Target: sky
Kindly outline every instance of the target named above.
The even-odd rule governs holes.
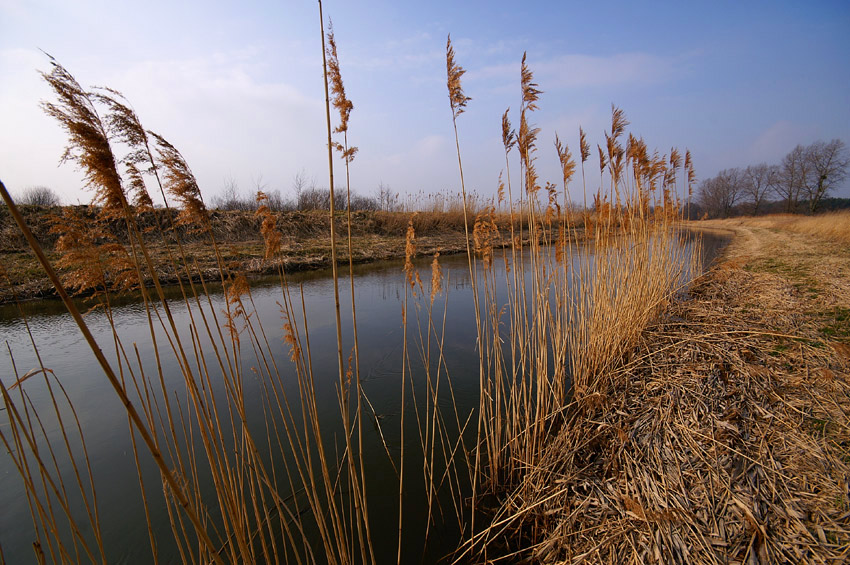
[[[467,188],[487,197],[495,193],[505,162],[500,117],[508,107],[515,126],[519,123],[520,63],[524,53],[543,94],[530,121],[539,127],[537,163],[541,180],[561,180],[553,141],[556,134],[577,154],[579,125],[583,127],[591,144],[603,143],[613,103],[626,112],[630,131],[664,155],[673,147],[692,150],[698,179],[709,178],[724,168],[777,162],[797,145],[839,138],[850,144],[850,2],[840,1],[572,2],[430,1],[424,2],[325,0],[324,16],[333,20],[343,81],[353,106],[348,141],[360,149],[351,167],[352,189],[371,196],[381,184],[412,200],[428,194],[455,193],[460,188],[453,126],[446,88],[445,41],[450,33],[458,62],[466,71],[462,84],[471,101],[457,123]],[[92,195],[73,163],[59,164],[66,141],[60,126],[43,112],[38,103],[54,99],[38,71],[50,71],[49,53],[85,86],[110,86],[129,98],[145,127],[163,135],[185,155],[208,202],[234,183],[245,196],[261,187],[291,198],[296,174],[319,187],[328,187],[321,39],[317,1],[282,0],[265,2],[73,0],[0,0],[0,178],[14,194],[33,186],[49,186],[67,203],[89,203]],[[587,164],[588,192],[599,187],[598,167],[593,156]],[[850,182],[833,193],[850,198]],[[579,202],[580,176],[569,195]]]

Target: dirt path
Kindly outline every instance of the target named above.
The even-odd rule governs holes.
[[[812,237],[728,221],[716,226],[736,233],[721,262],[693,286],[690,300],[673,307],[662,323],[650,329],[622,372],[619,387],[597,407],[590,407],[562,429],[542,466],[530,481],[522,506],[529,509],[523,521],[537,561],[549,563],[848,563],[850,554],[850,247]]]

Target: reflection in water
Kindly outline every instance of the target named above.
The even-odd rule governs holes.
[[[100,371],[71,318],[63,313],[59,301],[41,301],[23,304],[24,319],[13,305],[0,308],[0,341],[5,349],[0,362],[0,378],[8,388],[18,376],[38,366],[30,340],[37,346],[43,362],[64,385],[81,420],[96,486],[108,563],[149,562],[150,552],[144,514],[125,411]],[[400,453],[401,375],[403,343],[401,307],[406,287],[399,262],[355,266],[358,329],[363,390],[376,412],[366,411],[372,425],[364,426],[364,453],[369,510],[378,563],[395,561],[397,520],[397,477],[386,451],[397,461]],[[433,302],[435,318],[445,317],[445,366],[452,379],[454,400],[460,419],[465,419],[478,405],[478,371],[473,304],[466,256],[441,257],[447,291]],[[332,454],[341,429],[337,404],[336,334],[332,282],[326,271],[291,274],[289,281],[293,294],[302,293],[307,315],[318,405],[325,408],[321,424],[329,439]],[[431,525],[429,548],[423,548],[427,504],[415,412],[406,404],[404,561],[434,561],[454,550],[461,535],[450,499],[438,500],[438,525]],[[29,562],[32,558],[33,527],[27,500],[17,473],[8,457],[0,457],[0,546],[8,563]],[[283,301],[277,278],[252,283],[252,297],[286,384],[297,397],[295,377],[284,342],[279,303]],[[145,308],[131,296],[114,304],[114,324],[124,349],[137,348],[145,374],[155,375],[157,370]],[[251,351],[242,351],[250,430],[262,439],[266,437],[262,382],[247,369],[257,362]],[[170,563],[178,559],[164,505],[153,504],[151,520],[158,532],[159,560]],[[107,314],[100,308],[88,312],[87,323],[111,362],[116,363],[115,343]],[[180,332],[191,343],[189,313],[178,288],[170,288],[170,306]],[[34,407],[45,408],[50,401],[42,378],[31,378],[25,389]],[[177,396],[184,387],[175,360],[161,357],[168,387]],[[411,356],[413,390],[408,402],[425,398],[424,377],[415,352]],[[219,287],[211,292],[210,303],[202,306],[208,317],[217,315],[221,324],[224,301]],[[347,277],[340,277],[343,327],[352,327]],[[149,486],[159,479],[155,466],[145,458],[141,468]],[[346,357],[353,347],[350,331],[344,334],[343,350]],[[424,276],[429,270],[430,258],[416,264]],[[59,433],[48,419],[44,423],[48,434]],[[428,316],[424,309],[411,311],[412,318]],[[6,415],[0,415],[1,430],[8,431]],[[281,455],[272,451],[268,460],[279,463]],[[440,400],[443,408],[449,408],[448,396]],[[497,258],[496,271],[504,268]]]

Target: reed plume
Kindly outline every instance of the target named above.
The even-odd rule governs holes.
[[[431,265],[431,278],[430,301],[432,305],[435,299],[442,291],[442,269],[439,261],[440,253],[438,252],[434,254],[434,256]]]
[[[265,250],[264,255],[265,259],[270,259],[280,252],[282,235],[275,225],[277,220],[275,216],[268,207],[268,197],[263,191],[258,191],[256,200],[259,206],[255,214],[261,221],[261,234],[264,238]]]
[[[604,173],[607,163],[606,155],[603,151],[602,147],[597,144],[598,153],[599,159],[599,163],[600,173]]]
[[[586,135],[582,127],[579,128],[580,138],[580,146],[581,162],[582,164],[588,160],[591,151],[590,146],[586,138]]]
[[[465,95],[461,83],[461,78],[466,72],[460,65],[455,62],[455,53],[451,41],[450,33],[447,38],[446,51],[447,82],[450,104],[454,119],[456,119],[464,110],[468,102],[472,99]]]
[[[413,291],[415,296],[416,276],[417,276],[415,267],[412,261],[416,254],[417,245],[416,244],[416,235],[413,223],[413,217],[411,217],[408,223],[405,240],[405,260],[403,270],[405,274],[405,279]]]
[[[342,133],[347,131],[350,114],[354,107],[353,103],[346,97],[344,85],[342,81],[332,21],[329,20],[327,34],[327,48],[326,52],[327,58],[328,76],[330,80],[330,85],[333,96],[332,102],[335,108],[339,111],[340,117],[340,122],[334,130],[337,133]]]
[[[63,269],[62,282],[77,294],[102,294],[111,290],[129,290],[138,286],[140,281],[133,261],[127,251],[103,225],[81,214],[73,208],[65,208],[61,216],[52,218],[50,232],[59,236],[55,245],[56,252],[60,254],[56,264]]]
[[[126,175],[128,180],[128,186],[133,196],[131,202],[137,212],[148,212],[154,209],[153,202],[147,189],[141,173],[135,163],[126,161],[125,166]]]
[[[561,167],[564,186],[566,191],[567,186],[575,172],[576,164],[567,145],[562,143],[557,134],[556,133],[555,142],[555,146]],[[582,156],[584,149],[582,146]]]
[[[176,223],[186,225],[195,225],[198,229],[210,230],[208,213],[195,177],[184,157],[172,144],[159,134],[149,132],[154,139],[158,158],[158,162],[164,172],[164,184],[166,189],[180,204],[180,212]]]
[[[533,74],[527,63],[527,54],[523,53],[521,68],[521,81],[522,103],[520,115],[520,126],[517,136],[518,146],[522,165],[525,170],[526,192],[532,195],[539,190],[538,178],[534,164],[534,155],[536,140],[541,128],[532,127],[529,123],[527,113],[538,109],[537,102],[541,93],[536,82],[533,82]]]
[[[516,143],[516,131],[511,126],[509,115],[510,108],[507,108],[502,117],[502,140],[506,153],[509,153]]]
[[[51,88],[58,99],[56,103],[42,101],[41,106],[47,114],[57,120],[62,128],[66,131],[68,143],[59,162],[75,162],[84,175],[85,185],[94,191],[93,203],[103,205],[104,213],[115,216],[121,213],[126,203],[125,196],[120,175],[117,170],[117,161],[110,145],[108,132],[93,103],[91,94],[83,89],[72,75],[50,55],[48,55],[52,69],[50,73],[40,73]]]
[[[498,237],[499,231],[496,223],[494,207],[490,206],[477,215],[474,225],[473,236],[475,253],[478,253],[485,267],[488,268],[492,263],[493,255],[492,257],[493,245]]]

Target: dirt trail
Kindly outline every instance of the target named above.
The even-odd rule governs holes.
[[[847,563],[850,559],[850,287],[850,247],[808,236],[729,221],[716,223],[717,228],[733,230],[737,234],[718,264],[694,285],[690,300],[673,306],[661,323],[649,329],[621,372],[618,389],[595,405],[582,406],[557,436],[547,458],[514,500],[535,558],[545,563]]]

